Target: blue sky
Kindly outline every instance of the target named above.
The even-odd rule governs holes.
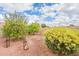
[[[51,6],[59,3],[34,3],[32,4],[33,8],[29,10],[25,9],[21,12],[26,13],[29,15],[34,15],[38,16],[43,15],[43,12],[40,11],[40,9],[46,6]],[[5,14],[3,13],[7,12],[7,8],[3,7],[5,6],[0,6],[0,14]],[[57,10],[53,10],[55,11],[52,11],[52,13],[55,12],[55,14]],[[18,10],[17,12],[19,12]],[[8,7],[8,6],[7,5],[7,7]],[[50,17],[49,16],[49,18],[50,18]]]
[[[25,3],[27,4],[19,3],[11,3],[13,4],[9,3],[1,3],[0,6],[0,18],[4,18],[1,16],[8,12],[14,12],[16,10],[18,12],[22,13],[26,16],[29,21],[29,23],[31,23],[37,21],[41,23],[46,23],[44,24],[51,25],[51,23],[54,27],[54,25],[58,25],[57,26],[61,24],[62,25],[63,25],[73,24],[74,20],[76,22],[74,24],[78,25],[79,19],[77,18],[79,18],[78,14],[79,16],[79,12],[78,9],[79,11],[78,5],[79,7],[79,4],[75,3],[77,4],[66,4],[68,3],[65,4],[61,3],[63,4],[59,3]]]

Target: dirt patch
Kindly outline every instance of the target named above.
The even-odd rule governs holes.
[[[14,41],[16,42],[11,41],[10,43],[11,43],[9,48],[5,48],[5,38],[1,37],[0,38],[0,55],[5,56],[51,56],[56,54],[53,54],[51,50],[49,50],[45,44],[45,43],[41,34],[37,34],[35,35],[31,35],[26,37],[26,38],[29,48],[28,50],[23,50],[23,42],[21,41]]]

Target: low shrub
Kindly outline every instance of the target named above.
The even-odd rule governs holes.
[[[28,26],[27,30],[29,34],[33,34],[39,31],[40,29],[40,25],[37,23],[33,23],[29,25]]]
[[[79,48],[79,31],[77,29],[73,29],[65,27],[57,27],[55,28],[54,28],[46,30],[44,34],[46,43],[48,47],[49,48],[53,51],[57,53],[59,54],[57,55],[69,55],[73,54],[77,52]]]
[[[22,15],[14,13],[13,14],[9,14],[9,18],[8,16],[5,16],[5,22],[3,26],[3,34],[6,38],[15,39],[16,40],[24,38],[26,35],[26,29],[27,25]]]

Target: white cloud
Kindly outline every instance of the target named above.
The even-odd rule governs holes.
[[[40,22],[40,20],[39,16],[33,15],[27,15],[27,18],[28,24],[35,22]]]
[[[68,26],[70,21],[68,16],[63,13],[60,14],[60,15],[56,17],[56,19],[52,22],[52,26]]]
[[[79,7],[78,9],[79,5],[78,3],[67,3],[69,4],[65,3],[67,4],[63,4],[63,7],[61,11],[62,11],[70,16],[74,15],[77,14],[75,15],[79,14]]]
[[[40,7],[42,8],[38,10],[42,12],[40,13],[43,13],[43,15],[39,16],[34,15],[30,15],[26,14],[27,17],[29,21],[29,23],[35,22],[36,21],[40,23],[44,23],[50,26],[66,26],[70,24],[75,24],[73,25],[79,26],[79,7],[78,9],[79,5],[79,4],[75,3],[68,3],[70,4],[64,3],[66,4],[58,4],[50,6],[48,6]],[[6,7],[4,8],[6,9],[10,12],[14,11],[15,10],[21,11],[26,10],[32,10],[33,8],[32,4],[30,3],[29,3],[25,4],[27,3],[23,4],[20,3],[14,4],[15,3],[11,4],[9,3],[5,4],[7,3],[3,4],[1,2],[0,6]],[[45,17],[47,17],[48,16],[54,17],[57,19],[53,20],[53,22],[46,22],[44,21]],[[59,15],[55,17],[56,14],[57,13],[52,12],[56,10],[61,11]],[[0,17],[2,17],[1,15]]]
[[[55,17],[56,13],[54,11],[58,11],[62,9],[63,6],[62,6],[62,4],[57,4],[52,6],[45,6],[40,9],[41,12],[44,14],[40,16],[40,19],[41,19],[41,23],[45,23],[46,25],[48,25],[48,26],[56,26],[59,25],[59,23],[61,23],[61,21],[63,21],[64,22],[64,20],[61,20],[62,18],[64,18],[64,16],[61,16],[61,17],[60,16],[57,16],[57,18],[56,18],[57,20],[53,21],[53,22],[48,22],[48,21],[46,22],[46,21],[44,21],[45,20],[45,17],[49,16],[53,18]],[[59,19],[58,17],[60,17]],[[66,18],[65,19],[66,19]],[[59,20],[60,19],[60,20]]]
[[[4,19],[3,15],[1,13],[0,15],[0,19]]]
[[[78,26],[79,26],[79,7],[78,9],[79,4],[75,3],[77,4],[72,3],[74,4],[69,4],[65,3],[67,4],[63,4],[60,8],[61,11],[59,15],[55,17],[57,18],[52,22],[52,26],[67,26],[71,24]]]
[[[31,3],[0,3],[0,6],[4,7],[7,11],[11,12],[17,10],[19,11],[28,10],[32,9],[33,7]]]

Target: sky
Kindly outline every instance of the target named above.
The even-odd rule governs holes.
[[[8,12],[12,12],[11,13],[15,11],[16,10],[18,12],[23,13],[26,17],[28,21],[28,23],[37,22],[39,22],[41,25],[43,23],[49,26],[67,26],[71,24],[78,26],[79,26],[79,7],[78,9],[79,4],[75,3],[0,3],[0,21],[3,21],[4,19],[3,15]]]

